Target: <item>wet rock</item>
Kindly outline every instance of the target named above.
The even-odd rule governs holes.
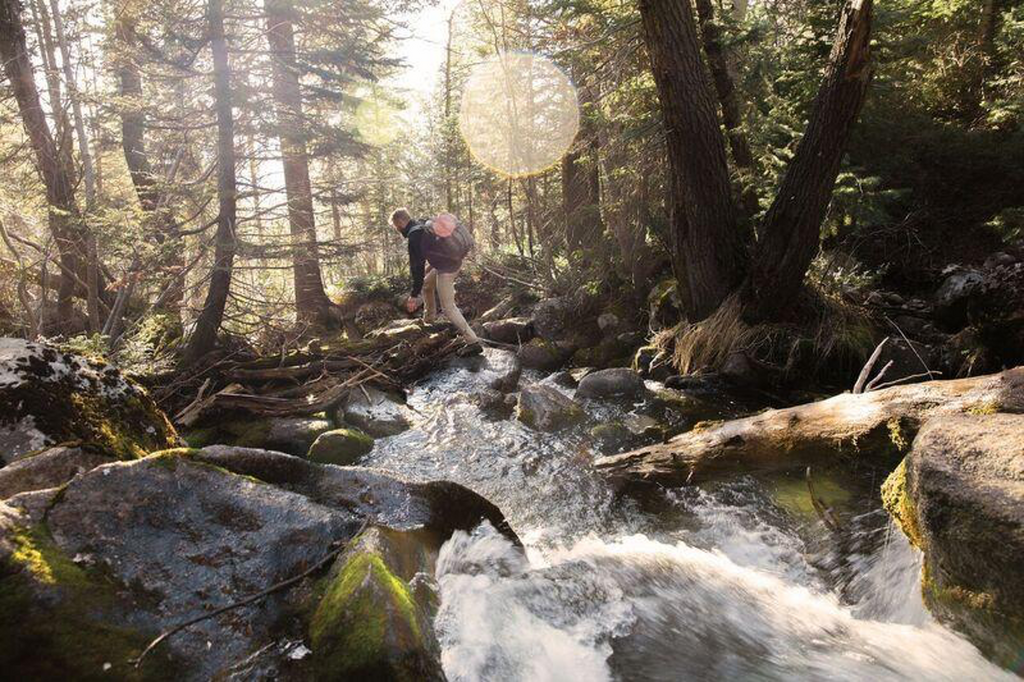
[[[309,449],[307,458],[311,461],[325,464],[346,465],[352,465],[372,450],[374,443],[374,439],[362,432],[355,429],[343,429],[330,430],[318,436]]]
[[[218,444],[276,450],[297,456],[305,456],[316,439],[322,434],[332,429],[332,424],[327,419],[296,417],[280,417],[255,420],[238,419],[196,428],[185,433],[184,437],[190,447],[197,448]]]
[[[22,458],[49,445],[74,441],[89,444],[121,459],[138,458],[152,451],[177,446],[179,441],[175,430],[144,389],[127,379],[113,366],[101,361],[63,352],[49,345],[28,342],[20,339],[2,338],[0,342],[0,466]]]
[[[522,371],[523,366],[516,354],[505,350],[485,349],[484,354],[463,358],[457,358],[452,361],[452,366],[463,366],[475,373],[479,373],[479,378],[490,388],[505,393],[514,391],[518,384]]]
[[[517,317],[483,323],[483,328],[486,338],[502,343],[513,344],[520,344],[528,342],[534,336],[532,319],[525,317]]]
[[[175,679],[335,679],[330,671],[316,669],[324,659],[335,661],[331,637],[339,632],[325,615],[346,613],[355,604],[368,605],[355,627],[361,634],[386,632],[381,642],[392,642],[402,617],[414,611],[407,586],[413,576],[431,571],[438,549],[455,529],[471,530],[485,519],[515,539],[497,508],[474,493],[451,482],[409,483],[368,469],[319,465],[284,453],[216,445],[201,451],[171,450],[136,461],[105,464],[74,478],[59,495],[56,490],[20,494],[11,499],[19,508],[0,502],[0,569],[4,618],[0,619],[0,667],[10,679],[130,679],[168,676]],[[265,599],[193,625],[160,645],[135,672],[129,663],[155,635],[173,625],[258,592],[330,559],[331,548],[348,542],[365,522],[408,532],[374,531],[379,540],[354,543],[335,574],[316,573]],[[392,588],[378,596],[402,596],[401,601],[344,600],[353,583],[333,580],[354,555],[372,555],[373,576],[358,575],[359,595],[375,594],[364,586],[368,577],[387,577],[376,585]],[[433,645],[416,649],[427,655],[416,668],[424,677],[439,669]],[[420,642],[432,643],[429,619],[416,616]],[[42,506],[49,510],[45,517],[28,511]],[[310,622],[320,623],[316,634],[306,630]]]
[[[585,415],[582,409],[572,400],[555,388],[542,384],[534,384],[525,388],[520,392],[516,412],[516,416],[520,421],[534,429],[544,431],[560,430],[582,421]]]
[[[53,447],[29,457],[24,458],[0,469],[0,499],[7,498],[19,493],[61,486],[79,474],[111,461],[112,457],[104,452],[77,447]]]
[[[578,387],[578,381],[570,371],[564,370],[553,373],[543,379],[541,382],[564,388],[573,389]]]
[[[979,290],[984,279],[980,272],[970,269],[956,269],[946,275],[935,295],[935,309],[940,318],[949,326],[957,328],[962,327],[967,321],[967,315],[971,300]]]
[[[576,395],[585,398],[636,398],[642,395],[645,391],[643,380],[636,371],[628,368],[611,368],[595,371],[585,376],[580,382]]]
[[[509,404],[506,400],[506,395],[494,389],[486,388],[474,394],[473,399],[475,404],[483,411],[491,417],[500,418],[508,417],[511,413],[515,403]]]
[[[517,355],[524,368],[546,371],[552,371],[562,366],[569,358],[571,353],[559,345],[543,338],[536,338],[520,348]]]
[[[1000,407],[979,405],[975,414],[952,415],[927,423],[918,434],[906,459],[883,485],[884,504],[913,543],[923,551],[925,560],[922,582],[926,604],[939,619],[960,629],[986,652],[1007,666],[1015,662],[1024,644],[1024,576],[1019,568],[1024,551],[1024,414],[984,414]]]
[[[404,534],[386,529],[370,528],[355,539],[324,581],[326,593],[312,616],[309,631],[317,680],[445,680],[440,664],[440,648],[434,636],[427,605],[420,602],[410,584],[415,575],[431,572],[437,553],[430,558],[422,556],[423,540],[415,539],[411,542]]]
[[[630,448],[634,440],[634,435],[623,423],[616,421],[600,423],[589,430],[590,436],[596,443],[601,452],[605,454],[612,454]]]
[[[364,391],[360,389],[351,391],[337,415],[338,419],[361,430],[374,438],[380,438],[396,435],[408,429],[412,420],[412,412],[394,396],[374,388],[368,388]]]

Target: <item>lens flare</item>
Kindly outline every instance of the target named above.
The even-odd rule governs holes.
[[[459,115],[459,128],[474,158],[482,164],[506,176],[521,177],[538,173],[557,163],[568,150],[576,135],[579,125],[579,105],[576,91],[569,79],[550,59],[530,53],[511,52],[500,54],[474,67],[468,78],[463,92]]]
[[[401,123],[396,109],[383,95],[374,90],[362,99],[354,114],[354,124],[359,137],[363,142],[376,146],[384,146],[394,141],[401,131]]]

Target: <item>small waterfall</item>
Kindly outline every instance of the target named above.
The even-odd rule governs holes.
[[[486,525],[471,534],[457,533],[443,547],[437,571],[441,602],[436,621],[445,672],[452,681],[749,680],[998,680],[1015,678],[983,658],[967,640],[935,623],[922,604],[919,583],[921,557],[889,521],[878,500],[879,472],[815,472],[817,486],[843,501],[844,528],[830,533],[810,508],[802,470],[782,481],[744,475],[721,485],[664,491],[641,503],[617,496],[589,465],[596,447],[587,430],[593,424],[628,418],[636,406],[610,403],[588,403],[589,425],[557,433],[535,432],[513,419],[489,419],[473,398],[483,385],[479,374],[462,366],[439,370],[408,396],[417,418],[409,432],[379,440],[362,464],[386,468],[412,479],[448,478],[474,489],[501,508],[527,547],[524,555]],[[526,372],[522,384],[543,378]],[[503,352],[488,349],[486,363]]]

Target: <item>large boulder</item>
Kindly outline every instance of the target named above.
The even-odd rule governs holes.
[[[366,469],[319,465],[280,453],[216,445],[204,450],[171,450],[131,462],[112,462],[77,476],[60,493],[49,491],[45,516],[29,514],[24,494],[0,504],[0,599],[0,667],[10,679],[127,679],[165,677],[187,680],[232,679],[343,679],[322,663],[339,661],[340,640],[365,643],[357,669],[377,672],[377,679],[406,679],[440,670],[425,608],[409,599],[413,575],[428,571],[434,556],[454,529],[471,529],[485,519],[515,539],[498,510],[473,492],[451,483],[410,483]],[[136,671],[130,663],[155,635],[186,619],[203,615],[293,577],[300,579],[258,601],[199,622],[159,644]],[[389,528],[375,532],[398,540],[351,540],[367,524]],[[402,623],[418,629],[418,639],[409,639],[398,628]],[[349,551],[340,561],[333,556],[343,546]]]
[[[397,396],[372,388],[351,390],[338,412],[337,420],[355,427],[375,438],[380,438],[396,435],[405,431],[410,427],[413,415],[411,410],[403,404]]]
[[[581,422],[585,415],[581,407],[560,391],[552,386],[538,383],[524,388],[519,395],[516,411],[516,416],[520,421],[534,429],[545,431],[559,430]]]
[[[629,368],[610,368],[592,372],[583,377],[579,384],[576,395],[583,398],[638,398],[643,395],[645,388],[643,380],[637,372]]]
[[[142,387],[124,377],[117,368],[102,361],[64,352],[52,346],[3,337],[0,341],[0,466],[23,458],[48,446],[62,443],[77,442],[102,450],[119,459],[134,459],[153,451],[177,446],[179,442],[175,429]]]
[[[1024,645],[1024,574],[1021,570],[1021,559],[1024,555],[1024,414],[962,414],[932,420],[920,430],[906,459],[883,485],[884,504],[913,543],[924,552],[923,591],[928,608],[940,619],[963,631],[986,652],[1007,666],[1017,660]]]
[[[482,323],[483,329],[487,338],[501,343],[512,344],[520,344],[528,342],[534,336],[533,321],[528,317],[516,317]]]
[[[956,268],[946,273],[945,278],[936,292],[934,302],[936,312],[947,325],[958,328],[966,323],[968,311],[971,301],[980,290],[984,279],[982,273],[972,269]]]

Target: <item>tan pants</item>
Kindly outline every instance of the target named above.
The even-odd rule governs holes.
[[[422,288],[422,293],[424,301],[424,320],[431,323],[436,316],[435,289],[441,302],[441,308],[445,315],[454,325],[467,342],[474,343],[480,340],[470,327],[456,304],[454,282],[458,273],[440,273],[435,269],[431,268],[425,275]]]

